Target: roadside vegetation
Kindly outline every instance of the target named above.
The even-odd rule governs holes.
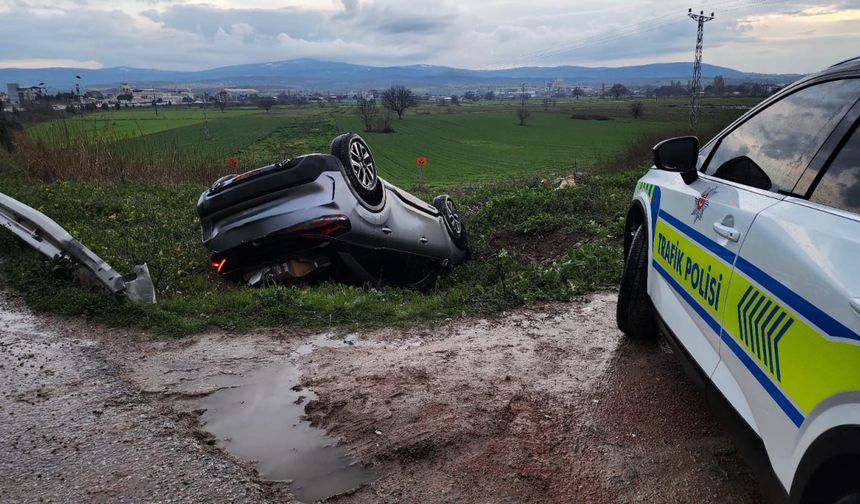
[[[143,262],[149,263],[159,299],[156,305],[137,305],[113,300],[79,287],[66,267],[48,262],[7,233],[0,233],[0,276],[3,284],[20,292],[35,310],[85,317],[110,326],[139,327],[164,335],[182,335],[214,328],[240,331],[262,326],[321,328],[333,326],[388,326],[470,315],[488,314],[529,303],[570,300],[595,290],[615,288],[620,275],[623,218],[635,183],[648,164],[651,146],[661,137],[682,132],[687,110],[680,106],[655,109],[647,102],[639,120],[631,117],[631,102],[591,102],[583,100],[543,110],[534,108],[527,126],[519,127],[512,109],[503,105],[438,107],[422,106],[409,109],[394,134],[366,134],[384,177],[428,199],[445,190],[456,197],[473,242],[474,259],[441,280],[429,294],[388,287],[359,287],[334,284],[282,286],[251,289],[221,281],[208,267],[208,255],[201,243],[195,205],[200,192],[218,176],[231,171],[224,160],[236,159],[242,169],[311,151],[326,151],[330,140],[340,131],[361,131],[361,120],[353,107],[276,108],[231,114],[209,110],[208,141],[202,138],[201,122],[182,123],[172,128],[123,126],[126,136],[93,136],[75,122],[93,120],[89,116],[70,120],[59,139],[40,132],[60,126],[38,126],[38,135],[19,136],[14,153],[0,153],[0,190],[46,213],[121,272]],[[743,111],[735,108],[704,109],[703,136],[709,136]],[[430,164],[419,187],[415,157],[427,155]],[[558,190],[557,176],[572,176],[570,186]],[[609,117],[604,121],[570,119],[571,115]],[[160,110],[159,120],[169,121],[175,111]]]

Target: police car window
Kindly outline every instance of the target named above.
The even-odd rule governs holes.
[[[811,197],[812,201],[843,210],[860,213],[860,130],[855,130],[847,142],[842,148],[823,176]]]
[[[826,82],[802,89],[783,98],[764,109],[722,138],[706,169],[705,173],[727,180],[774,192],[790,192],[806,167],[836,125],[860,95],[860,80],[853,79]]]

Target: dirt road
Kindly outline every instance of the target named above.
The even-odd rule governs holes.
[[[82,322],[34,318],[6,293],[0,297],[0,375],[4,390],[0,403],[0,502],[292,502],[324,498],[337,503],[416,502],[544,503],[560,502],[759,502],[759,497],[747,466],[740,460],[730,437],[716,424],[699,393],[690,386],[673,356],[662,347],[625,344],[614,327],[614,294],[599,294],[581,302],[517,310],[489,320],[465,320],[407,330],[311,334],[279,329],[247,335],[209,334],[176,341],[155,341],[143,335],[86,326]]]

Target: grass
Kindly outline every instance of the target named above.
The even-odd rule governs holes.
[[[640,134],[654,132],[662,125],[625,119],[601,122],[571,120],[566,113],[533,113],[527,126],[521,127],[512,113],[505,111],[486,112],[416,115],[394,123],[397,134],[361,133],[373,148],[382,176],[397,184],[414,184],[419,175],[415,160],[419,156],[427,156],[429,163],[423,174],[423,181],[428,185],[440,187],[472,182],[489,181],[540,173],[570,171],[592,166],[600,159],[635,141]],[[362,131],[357,117],[348,115],[337,118],[339,131]]]
[[[154,305],[137,305],[111,299],[80,287],[67,269],[47,261],[7,233],[0,233],[0,277],[3,283],[21,292],[34,310],[84,317],[110,326],[142,328],[161,335],[179,336],[212,328],[241,331],[263,326],[322,328],[331,326],[366,327],[397,325],[471,315],[484,315],[534,302],[570,300],[594,290],[616,287],[622,267],[621,226],[632,191],[655,138],[683,128],[686,110],[667,100],[660,109],[646,104],[646,118],[637,122],[627,117],[629,102],[563,102],[545,111],[535,107],[529,127],[519,127],[508,103],[454,107],[420,107],[395,124],[397,134],[367,136],[385,178],[409,188],[415,180],[414,156],[427,155],[431,163],[418,194],[426,200],[442,189],[455,195],[473,239],[474,259],[442,279],[429,294],[394,288],[375,289],[332,284],[251,289],[223,282],[208,268],[208,254],[201,244],[194,204],[205,185],[227,171],[223,156],[238,156],[244,168],[311,151],[326,151],[331,138],[340,131],[358,128],[350,107],[281,109],[234,114],[212,112],[209,124],[211,140],[203,141],[200,122],[121,139],[94,138],[78,133],[77,141],[62,148],[38,141],[21,144],[14,155],[0,156],[0,190],[48,214],[120,271],[129,271],[132,265],[148,262],[160,301]],[[556,191],[546,174],[554,171],[598,173],[576,186]],[[526,241],[558,248],[550,261],[536,262],[517,251]],[[703,113],[705,126],[714,129],[739,115],[742,111],[715,107]],[[611,116],[611,121],[574,120],[572,114]]]
[[[3,176],[3,191],[47,213],[115,267],[126,272],[137,262],[149,261],[160,301],[154,305],[138,305],[115,301],[79,287],[66,270],[49,263],[8,234],[0,234],[0,256],[11,258],[0,263],[0,274],[6,284],[21,292],[35,310],[82,316],[110,326],[139,327],[164,335],[182,335],[210,329],[245,330],[261,326],[280,326],[320,328],[336,325],[369,327],[405,324],[410,322],[489,313],[536,301],[568,300],[593,290],[611,288],[617,283],[621,264],[620,239],[622,215],[639,173],[631,172],[592,180],[575,188],[558,191],[536,179],[522,180],[515,190],[506,185],[487,185],[459,199],[474,241],[475,259],[446,277],[428,294],[394,288],[375,289],[329,284],[313,287],[287,286],[251,289],[223,283],[207,267],[207,254],[200,243],[194,205],[200,186],[161,188],[136,184],[111,185],[67,182],[44,184],[8,174]],[[526,264],[516,259],[504,246],[490,245],[492,236],[504,231],[538,239],[542,235],[573,227],[586,244],[570,250],[552,264]]]
[[[592,100],[566,100],[544,110],[539,102],[530,103],[531,117],[525,126],[519,126],[512,102],[442,107],[425,104],[410,112],[402,121],[393,120],[395,134],[365,133],[358,116],[347,109],[333,115],[339,132],[352,131],[361,133],[372,147],[382,176],[395,184],[412,187],[420,179],[426,185],[441,188],[534,175],[542,175],[588,171],[605,164],[623,148],[643,138],[658,138],[686,132],[687,109],[677,99],[645,104],[645,118],[637,120],[630,117],[630,101]],[[723,126],[739,115],[740,110],[711,108],[702,112],[702,130],[713,130],[715,125]],[[420,156],[428,157],[429,165],[420,175],[415,160]],[[572,119],[571,116],[593,115],[609,117],[606,121]]]
[[[157,116],[153,107],[101,111],[85,115],[79,115],[60,120],[40,123],[28,129],[30,134],[34,139],[50,141],[62,137],[65,133],[58,130],[67,129],[74,135],[80,133],[92,140],[107,136],[111,138],[124,139],[139,137],[186,126],[204,124],[204,110],[199,107],[192,108],[183,106],[159,106]],[[259,108],[236,108],[226,109],[223,113],[213,106],[209,106],[206,111],[209,121],[253,115],[258,115],[264,113]]]

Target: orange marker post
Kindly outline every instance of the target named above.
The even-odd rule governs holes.
[[[422,183],[423,179],[423,174],[428,165],[428,161],[427,157],[423,156],[418,156],[416,159],[416,164],[419,169],[417,185],[420,187]]]

